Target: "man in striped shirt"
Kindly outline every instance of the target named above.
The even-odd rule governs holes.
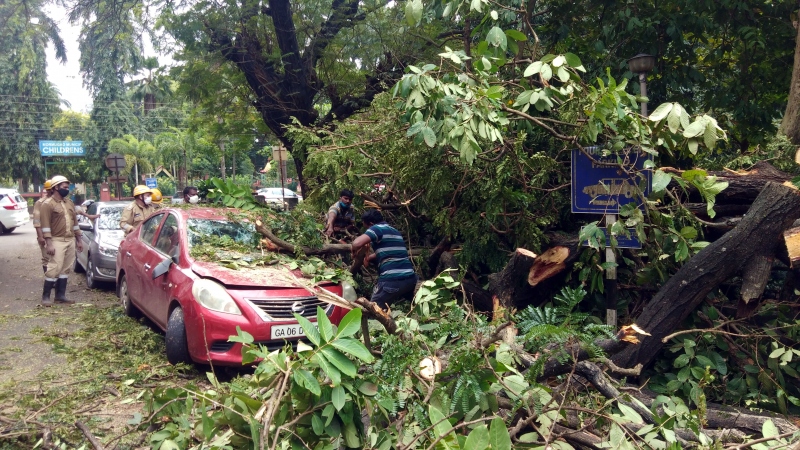
[[[410,260],[405,242],[400,232],[386,223],[380,211],[376,210],[368,210],[362,216],[362,221],[368,228],[365,234],[359,236],[352,242],[352,250],[354,262],[353,271],[357,271],[363,263],[369,264],[374,263],[378,265],[379,278],[374,288],[371,300],[384,309],[389,305],[401,299],[412,297],[418,279]],[[374,252],[364,259],[366,251],[370,243]]]

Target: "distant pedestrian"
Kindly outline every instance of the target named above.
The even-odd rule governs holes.
[[[76,250],[82,251],[81,232],[77,222],[77,217],[73,203],[69,198],[69,181],[66,177],[58,175],[51,179],[52,194],[42,205],[40,210],[41,226],[41,231],[45,239],[46,250],[50,258],[47,264],[41,304],[50,307],[53,303],[50,297],[52,287],[56,288],[55,303],[71,304],[75,302],[66,298],[66,291],[68,276],[75,261]]]
[[[43,185],[44,188],[41,193],[41,198],[34,203],[33,214],[33,223],[37,236],[37,241],[41,251],[43,272],[47,272],[47,266],[49,259],[50,259],[46,249],[45,240],[41,230],[41,207],[45,200],[47,200],[50,196],[51,182],[50,180],[46,180]]]
[[[377,263],[379,276],[373,291],[371,301],[376,303],[383,309],[401,299],[405,298],[410,299],[413,295],[418,278],[411,263],[404,239],[400,232],[386,223],[380,211],[372,209],[365,212],[362,216],[363,223],[368,228],[364,234],[357,237],[352,244],[352,251],[354,263],[353,271],[359,270],[362,264]],[[366,257],[367,249],[371,243],[373,253]]]
[[[198,189],[193,186],[188,186],[183,189],[183,202],[186,204],[195,204],[199,203]]]
[[[126,235],[132,231],[150,215],[156,210],[152,204],[151,191],[147,186],[139,185],[134,188],[133,194],[134,196],[134,201],[124,208],[120,220],[120,227]]]

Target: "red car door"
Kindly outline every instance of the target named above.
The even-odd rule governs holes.
[[[145,284],[147,274],[145,272],[147,261],[147,255],[150,249],[161,222],[164,218],[164,214],[157,214],[145,221],[138,230],[134,231],[137,235],[128,247],[124,256],[126,258],[123,267],[125,269],[129,295],[137,306],[145,313],[144,305],[146,298]]]
[[[173,267],[165,274],[153,280],[152,273],[156,266],[166,259],[171,257],[176,251],[180,252],[180,236],[178,224],[178,219],[175,214],[167,214],[161,226],[153,245],[149,248],[146,256],[145,277],[143,281],[145,302],[144,303],[147,313],[160,327],[165,328],[168,320],[168,310],[172,289],[176,284],[176,271]]]

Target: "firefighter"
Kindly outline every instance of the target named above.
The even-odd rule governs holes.
[[[120,228],[124,231],[126,235],[133,231],[135,227],[145,220],[151,214],[156,210],[152,203],[152,193],[151,189],[143,185],[139,185],[134,188],[133,194],[134,196],[134,201],[124,208],[121,217],[120,224]]]
[[[152,203],[153,207],[157,210],[163,208],[165,205],[161,202],[163,202],[163,195],[160,190],[156,188],[152,188],[151,191],[151,195]]]
[[[70,183],[66,177],[58,175],[50,179],[52,192],[50,197],[42,205],[40,210],[41,230],[49,259],[45,276],[43,293],[41,303],[45,306],[51,306],[53,302],[50,297],[52,288],[56,287],[55,302],[63,304],[71,304],[75,302],[66,298],[66,290],[68,277],[75,260],[76,251],[82,251],[81,232],[77,222],[77,217],[73,203],[69,198],[70,191],[69,187]]]
[[[50,197],[51,181],[47,180],[43,184],[44,188],[41,193],[41,198],[35,202],[33,210],[33,223],[37,236],[37,240],[42,256],[42,262],[43,272],[47,272],[47,265],[50,258],[46,251],[45,240],[41,230],[41,217],[40,213],[42,204]]]

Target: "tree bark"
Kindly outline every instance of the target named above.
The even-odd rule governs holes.
[[[491,295],[498,298],[500,305],[508,309],[518,306],[529,304],[533,294],[533,289],[528,282],[528,277],[531,269],[538,255],[525,249],[518,248],[502,271],[489,276],[489,291]]]
[[[698,253],[673,276],[644,308],[636,323],[652,335],[643,337],[641,345],[627,348],[613,357],[613,362],[622,367],[632,367],[638,363],[646,365],[651,362],[663,345],[661,339],[674,331],[682,322],[703,300],[710,291],[734,274],[750,259],[757,256],[768,256],[774,254],[776,246],[781,242],[780,234],[800,216],[800,192],[795,188],[775,183],[768,182],[748,213],[738,226]]]
[[[721,181],[728,182],[728,187],[715,197],[716,205],[749,205],[756,199],[766,183],[771,181],[781,183],[791,180],[792,176],[777,169],[766,161],[759,161],[748,171],[707,171],[708,175],[715,176]],[[703,200],[695,195],[696,189],[689,188],[690,196],[699,202]],[[685,171],[671,168],[662,168],[667,172],[681,174]],[[673,180],[674,186],[678,185]]]
[[[344,254],[350,253],[352,248],[351,244],[326,244],[321,247],[323,248],[316,249],[308,247],[301,247],[299,248],[305,255],[321,255]],[[279,250],[282,250],[288,253],[296,253],[298,247],[283,240],[274,235],[271,230],[260,221],[256,221],[255,225],[256,231],[274,243]]]
[[[787,136],[794,145],[800,145],[800,24],[797,29],[792,75],[787,106],[780,127],[780,132]]]

